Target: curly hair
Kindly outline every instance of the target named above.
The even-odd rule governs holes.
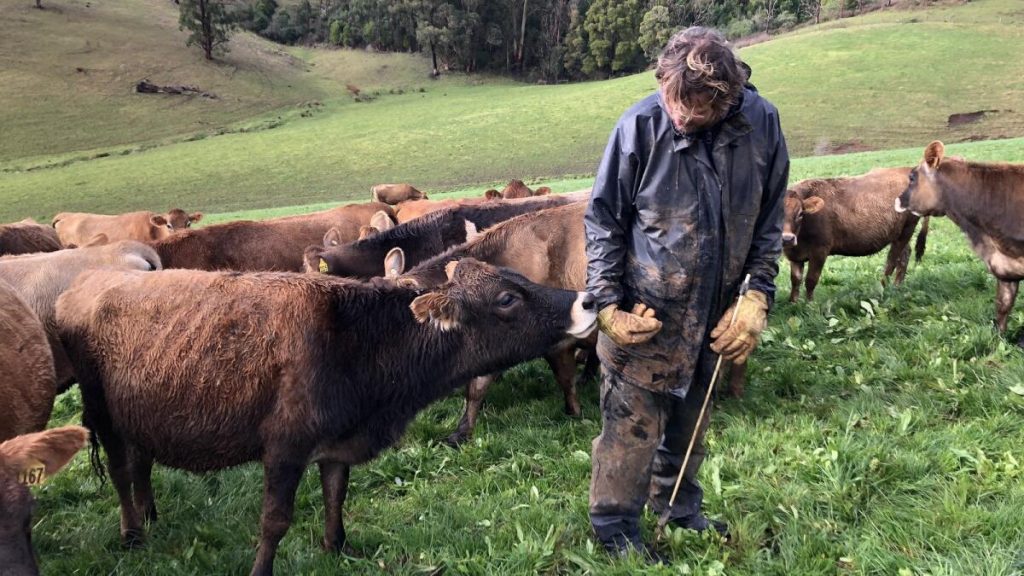
[[[738,101],[748,77],[747,72],[723,35],[717,31],[709,28],[694,26],[676,33],[668,42],[658,58],[655,75],[661,87],[667,105],[671,108],[685,111],[703,107],[710,107],[711,117],[722,119]]]

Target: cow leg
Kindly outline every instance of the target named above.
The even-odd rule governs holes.
[[[120,533],[122,545],[127,548],[138,548],[144,543],[144,533],[142,520],[133,500],[132,481],[133,472],[129,455],[132,449],[126,445],[122,439],[113,435],[108,435],[103,439],[103,445],[107,454],[108,462],[107,466],[110,477],[118,496],[120,505]]]
[[[490,385],[495,379],[494,375],[486,375],[471,379],[466,385],[465,410],[456,430],[445,440],[449,446],[456,447],[468,440],[471,436],[486,392]]]
[[[821,274],[826,257],[812,257],[809,261],[808,271],[805,282],[806,298],[809,301],[813,301],[813,295]]]
[[[576,369],[575,356],[575,343],[551,351],[544,356],[554,374],[555,380],[562,389],[565,403],[564,410],[567,415],[577,417],[581,415],[580,403],[577,397],[575,383]]]
[[[916,222],[915,220],[914,225],[904,227],[899,236],[890,246],[883,278],[883,286],[887,283],[888,278],[895,272],[894,285],[898,285],[903,282],[909,262],[910,252],[909,242],[912,236]]]
[[[288,530],[292,521],[295,494],[305,468],[303,464],[295,462],[281,462],[273,461],[264,463],[264,492],[261,517],[261,533],[257,557],[251,572],[251,576],[270,576],[273,572],[273,562],[280,541]]]
[[[331,461],[323,461],[318,463],[320,473],[325,511],[325,535],[323,545],[326,551],[338,552],[346,549],[346,535],[343,523],[343,508],[347,493],[350,470],[349,465],[341,462]]]
[[[577,387],[593,381],[597,376],[600,366],[600,362],[595,349],[591,347],[583,349],[585,353],[585,361],[582,373],[581,373],[577,382]]]
[[[747,367],[747,363],[738,364],[729,362],[729,389],[733,398],[742,398],[745,393],[745,386]]]
[[[133,480],[133,489],[134,505],[142,517],[149,522],[156,522],[158,515],[151,483],[153,460],[152,456],[137,449],[133,455],[131,467]]]
[[[789,301],[793,303],[797,302],[804,273],[804,262],[798,262],[790,261],[791,291]]]
[[[1008,317],[1016,298],[1019,285],[1019,281],[1007,281],[997,280],[996,309],[996,326],[1000,333],[1005,333],[1007,329]]]

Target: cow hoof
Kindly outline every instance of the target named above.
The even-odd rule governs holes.
[[[124,549],[135,549],[142,548],[145,543],[145,536],[143,530],[135,530],[133,529],[122,532],[121,537],[121,544]]]
[[[564,413],[568,416],[575,419],[582,419],[582,411],[579,407],[575,407],[565,406],[564,409]]]
[[[471,436],[457,432],[454,432],[443,441],[449,447],[454,449],[458,449],[466,442],[470,439]]]
[[[326,553],[336,554],[340,554],[344,556],[355,558],[362,558],[363,556],[346,542],[343,542],[340,546],[336,543],[331,544],[325,541],[321,544],[323,549]]]

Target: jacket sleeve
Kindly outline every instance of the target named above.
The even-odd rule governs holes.
[[[779,271],[778,260],[782,252],[781,239],[784,211],[784,203],[789,174],[790,162],[786,145],[777,114],[773,115],[775,136],[773,149],[770,153],[769,171],[762,197],[762,205],[756,220],[752,243],[744,268],[744,274],[751,274],[750,288],[767,294],[769,301],[769,305],[773,304],[776,289],[774,280]]]
[[[597,173],[594,186],[584,220],[587,260],[587,291],[595,297],[599,310],[610,304],[619,304],[623,297],[622,279],[630,229],[633,218],[633,200],[635,184],[639,167],[639,160],[627,134],[631,130],[624,130],[621,122],[612,133]]]

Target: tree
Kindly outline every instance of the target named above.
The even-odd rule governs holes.
[[[669,9],[662,5],[655,5],[645,14],[641,22],[639,32],[639,42],[640,46],[649,60],[653,60],[670,39],[674,30],[671,21]]]
[[[629,72],[639,69],[642,65],[642,53],[638,40],[642,12],[640,0],[595,0],[587,11],[584,26],[588,36],[589,50],[595,69],[612,73]],[[584,72],[590,73],[589,67],[585,61]]]
[[[222,2],[218,0],[180,0],[179,6],[180,10],[179,29],[191,31],[186,46],[198,44],[202,47],[206,60],[212,60],[214,51],[226,51],[225,45],[228,41],[228,34],[235,26],[234,20],[228,15]]]

